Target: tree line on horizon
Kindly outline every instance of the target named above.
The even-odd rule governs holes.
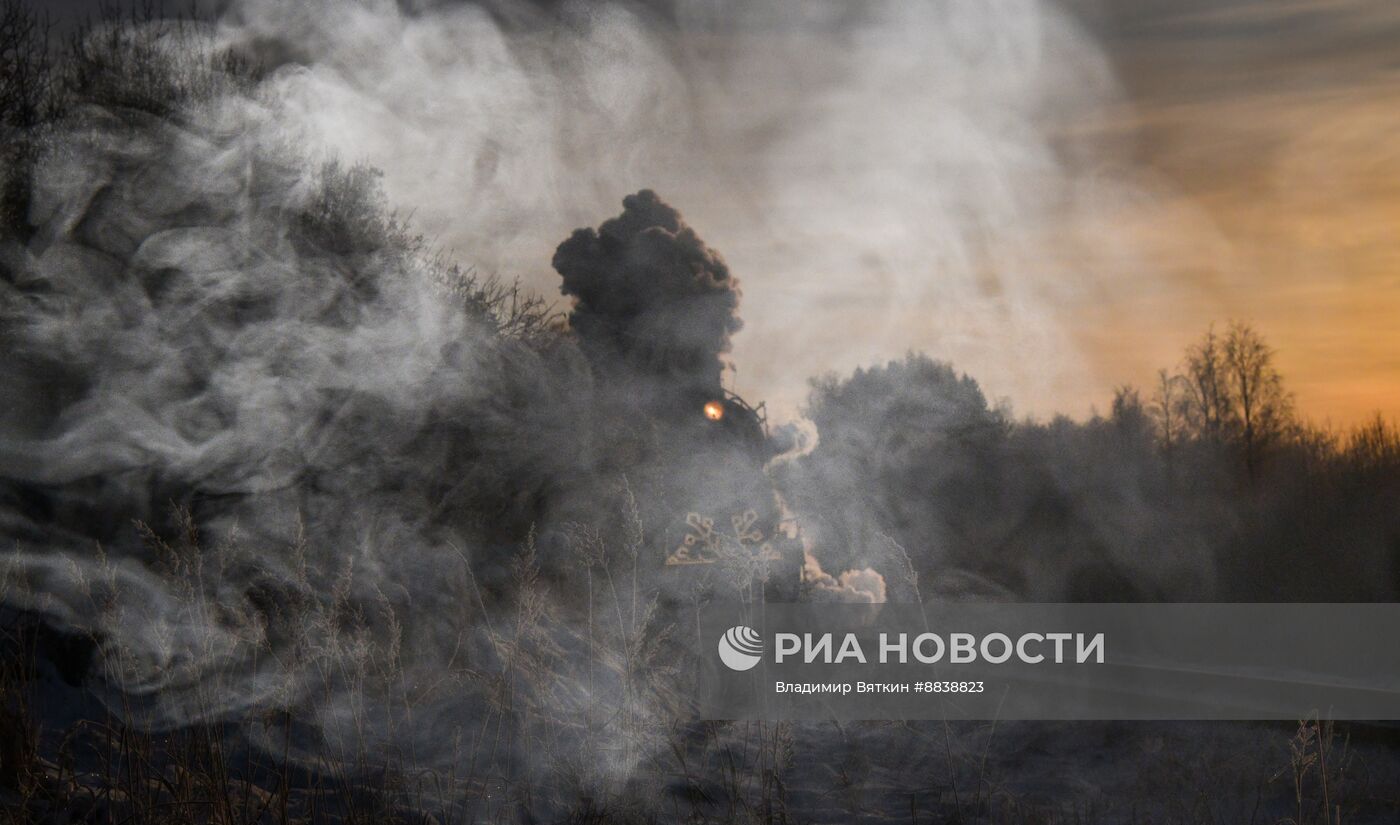
[[[1268,340],[1248,322],[1231,321],[1222,333],[1213,325],[1188,346],[1176,368],[1162,369],[1148,392],[1127,385],[1116,389],[1108,411],[1080,422],[1061,414],[1047,421],[1016,418],[1007,404],[990,405],[975,379],[923,354],[813,381],[806,413],[816,426],[819,443],[808,455],[777,469],[780,487],[809,526],[812,539],[835,566],[903,571],[926,590],[940,581],[952,591],[1049,600],[1390,600],[1400,594],[1400,430],[1381,415],[1347,431],[1322,428],[1299,417]],[[902,577],[886,575],[897,601]],[[900,548],[892,561],[881,554],[886,545]]]

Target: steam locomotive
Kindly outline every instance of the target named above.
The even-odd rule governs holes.
[[[666,526],[659,539],[665,573],[672,577],[703,575],[717,592],[730,585],[746,591],[746,596],[774,601],[791,601],[797,596],[802,564],[802,547],[763,468],[779,451],[768,431],[764,404],[752,406],[737,394],[724,390],[714,397],[692,397],[680,442],[689,445],[687,455],[673,457],[666,480],[654,494],[674,515],[660,519]],[[706,565],[720,575],[707,575]]]

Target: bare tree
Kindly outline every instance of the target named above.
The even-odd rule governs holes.
[[[1164,454],[1170,463],[1177,447],[1187,434],[1188,406],[1190,402],[1187,380],[1184,376],[1160,368],[1148,411],[1152,418]]]
[[[36,154],[34,131],[49,115],[55,101],[55,81],[50,45],[50,22],[29,10],[21,0],[0,0],[0,230],[18,227],[27,209],[28,174]]]
[[[1212,325],[1198,343],[1188,348],[1185,360],[1186,413],[1187,419],[1198,436],[1212,441],[1221,442],[1225,440],[1232,425],[1233,401],[1229,384],[1223,343]]]
[[[1142,400],[1138,389],[1125,385],[1115,389],[1112,401],[1110,420],[1123,438],[1135,439],[1140,438],[1150,443],[1152,426],[1148,411]]]
[[[1359,472],[1366,475],[1377,475],[1400,470],[1400,428],[1377,413],[1373,418],[1356,428],[1350,435],[1347,441],[1344,454],[1351,464]]]
[[[221,48],[190,15],[168,15],[161,0],[99,0],[94,16],[70,31],[61,54],[63,66],[63,93],[66,105],[88,101],[107,107],[119,107],[166,117],[192,102],[213,99],[225,93],[247,89],[260,70],[237,49]]]
[[[51,99],[53,76],[49,45],[51,26],[47,18],[41,18],[28,9],[21,0],[0,0],[0,122],[6,130],[31,128],[40,122]]]
[[[1230,326],[1220,347],[1224,378],[1233,407],[1231,418],[1237,423],[1237,436],[1242,449],[1247,470],[1251,478],[1255,476],[1262,451],[1281,437],[1291,422],[1292,412],[1291,398],[1284,390],[1281,377],[1274,364],[1274,351],[1254,328],[1245,322],[1233,321]]]

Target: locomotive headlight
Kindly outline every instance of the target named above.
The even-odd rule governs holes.
[[[722,404],[717,401],[712,400],[705,403],[703,407],[703,412],[706,418],[711,421],[718,421],[722,419],[724,415],[724,410]]]

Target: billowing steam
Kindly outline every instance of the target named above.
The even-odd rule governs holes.
[[[1106,302],[1150,292],[1159,307],[1181,297],[1131,235],[1104,232],[1106,217],[1154,199],[1083,123],[1118,96],[1100,46],[1056,5],[1013,2],[848,3],[819,0],[665,0],[643,4],[436,3],[418,4],[242,1],[222,20],[221,35],[278,65],[263,88],[287,129],[385,170],[386,189],[396,202],[413,205],[416,225],[486,272],[505,272],[545,295],[557,287],[547,256],[561,237],[612,212],[623,194],[651,187],[684,210],[744,281],[747,324],[734,340],[737,388],[786,417],[795,416],[809,376],[899,357],[909,348],[934,352],[978,376],[993,397],[1012,396],[1019,410],[1045,414],[1084,407],[1082,387],[1106,385],[1081,355],[1085,298]]]
[[[735,337],[735,354],[763,395],[796,396],[809,375],[931,342],[958,359],[998,330],[1007,349],[1029,354],[990,382],[1009,385],[1078,368],[1043,292],[1083,286],[1015,273],[1041,249],[1030,237],[994,248],[988,234],[1087,206],[1049,133],[1110,85],[1101,65],[1063,16],[1014,4],[675,3],[667,21],[624,5],[567,6],[558,18],[512,5],[450,5],[410,14],[391,4],[244,2],[233,7],[214,37],[268,64],[267,76],[168,118],[110,105],[81,108],[48,135],[33,190],[33,236],[0,249],[0,334],[9,357],[0,366],[0,534],[10,541],[0,600],[96,640],[91,684],[119,712],[158,728],[286,708],[302,735],[337,746],[355,738],[443,765],[532,712],[559,758],[596,774],[625,776],[646,758],[645,723],[665,716],[637,661],[667,648],[653,618],[721,578],[659,569],[661,554],[704,546],[722,560],[780,558],[779,503],[762,465],[775,451],[756,414],[723,391],[740,292],[727,264],[648,185],[675,199],[742,273],[752,338]],[[999,504],[964,483],[952,462],[1001,457],[1003,426],[979,392],[963,408],[917,387],[874,400],[821,432],[829,448],[790,468],[798,511],[818,512],[834,577],[806,558],[815,595],[869,601],[906,594],[876,552],[890,523],[911,551],[934,559],[947,542],[946,500],[979,514]],[[433,253],[439,240],[481,267],[569,297],[568,335],[517,317],[503,293],[450,267]],[[415,209],[411,229],[391,215],[368,168],[309,160],[288,146],[324,146],[384,167],[388,194]],[[1056,523],[1060,499],[1014,504]],[[595,615],[593,597],[606,589],[614,615]],[[551,586],[571,587],[578,605],[545,596]],[[558,770],[520,746],[529,770]],[[551,609],[576,611],[541,633]],[[738,563],[734,582],[747,586],[756,571]],[[919,455],[903,460],[908,421]],[[627,725],[612,725],[622,695]]]
[[[659,693],[631,660],[664,643],[651,594],[680,599],[714,576],[658,577],[659,562],[691,509],[725,529],[736,514],[745,540],[769,540],[774,496],[762,471],[762,442],[726,436],[742,419],[706,422],[698,405],[659,409],[647,399],[720,396],[720,358],[734,329],[737,292],[722,262],[650,191],[627,198],[623,216],[564,242],[556,260],[575,298],[574,335],[554,331],[515,294],[452,268],[394,218],[367,167],[311,163],[286,147],[286,130],[257,97],[230,92],[166,118],[123,107],[84,106],[51,131],[33,182],[32,238],[6,240],[0,304],[9,394],[0,436],[0,518],[9,549],[0,566],[0,605],[33,612],[96,645],[85,683],[125,720],[158,729],[287,711],[280,728],[249,723],[241,734],[294,755],[333,752],[408,753],[428,767],[460,762],[517,703],[551,736],[552,762],[493,747],[491,757],[545,772],[578,765],[584,783],[628,774],[647,753],[637,729],[659,714]],[[617,620],[604,625],[581,607],[615,568],[629,572],[631,590],[611,590]],[[630,727],[611,726],[623,696]]]
[[[665,545],[664,514],[698,510],[724,526],[753,504],[764,521],[775,504],[748,454],[689,450],[702,405],[718,390],[738,296],[729,268],[670,209],[645,191],[626,200],[623,216],[564,242],[553,260],[575,305],[569,319],[600,384],[566,341],[546,357],[460,304],[443,269],[404,227],[377,217],[367,171],[292,158],[286,146],[323,146],[383,167],[388,194],[416,209],[413,223],[485,270],[521,275],[541,292],[555,288],[547,252],[561,236],[612,211],[622,194],[652,185],[683,202],[714,243],[742,262],[753,338],[734,344],[762,394],[794,397],[808,375],[923,343],[898,321],[911,314],[955,356],[987,326],[1015,335],[1006,348],[1043,354],[1068,352],[1039,292],[1055,279],[1013,275],[1036,245],[991,248],[987,233],[1083,205],[1049,133],[1110,88],[1104,68],[1067,19],[1053,11],[972,2],[941,6],[678,2],[663,15],[615,5],[545,14],[519,5],[445,5],[409,14],[393,4],[243,2],[221,19],[215,36],[269,68],[251,95],[226,94],[180,121],[91,108],[54,137],[36,185],[34,241],[5,249],[6,384],[14,388],[4,414],[5,531],[18,539],[12,573],[46,580],[50,615],[101,637],[128,665],[109,674],[118,692],[149,695],[159,725],[236,712],[274,692],[306,698],[305,673],[252,653],[278,643],[334,646],[346,611],[386,634],[410,604],[439,618],[412,624],[414,660],[429,670],[477,628],[467,608],[504,587],[508,564],[461,565],[513,548],[537,524],[542,556],[558,560],[570,525],[626,509],[618,490],[635,481],[642,518]],[[202,539],[242,548],[243,562],[198,581],[196,611],[170,597],[159,565],[188,574],[202,559],[156,538],[182,533],[170,505],[186,510]],[[694,421],[657,428],[628,411],[636,400],[682,398]],[[107,560],[60,573],[56,549],[87,559],[99,542]],[[209,675],[174,665],[211,661],[232,684],[208,696]],[[423,588],[453,566],[465,571],[452,595]],[[284,614],[333,592],[341,606],[324,614]],[[215,643],[217,657],[193,656],[195,638]],[[1026,358],[1026,375],[1054,375],[1055,370]],[[116,612],[98,615],[81,607],[97,597]],[[133,605],[155,614],[149,623],[123,616]],[[150,524],[147,542],[135,540],[132,519]]]
[[[96,686],[123,712],[157,728],[218,719],[272,706],[295,708],[301,725],[333,740],[351,729],[352,696],[366,701],[362,673],[391,652],[407,690],[439,681],[452,657],[491,656],[479,615],[492,586],[469,573],[483,552],[515,547],[537,517],[543,488],[568,474],[579,440],[566,430],[589,382],[582,366],[562,351],[547,360],[521,340],[500,335],[478,300],[452,291],[458,279],[388,217],[368,171],[331,164],[318,168],[287,152],[279,123],[256,101],[232,94],[189,113],[183,122],[124,109],[84,108],[53,136],[34,183],[34,240],[7,244],[0,300],[7,351],[5,420],[0,435],[5,537],[14,543],[4,567],[4,604],[36,611],[100,644]],[[421,702],[427,720],[436,699]]]

